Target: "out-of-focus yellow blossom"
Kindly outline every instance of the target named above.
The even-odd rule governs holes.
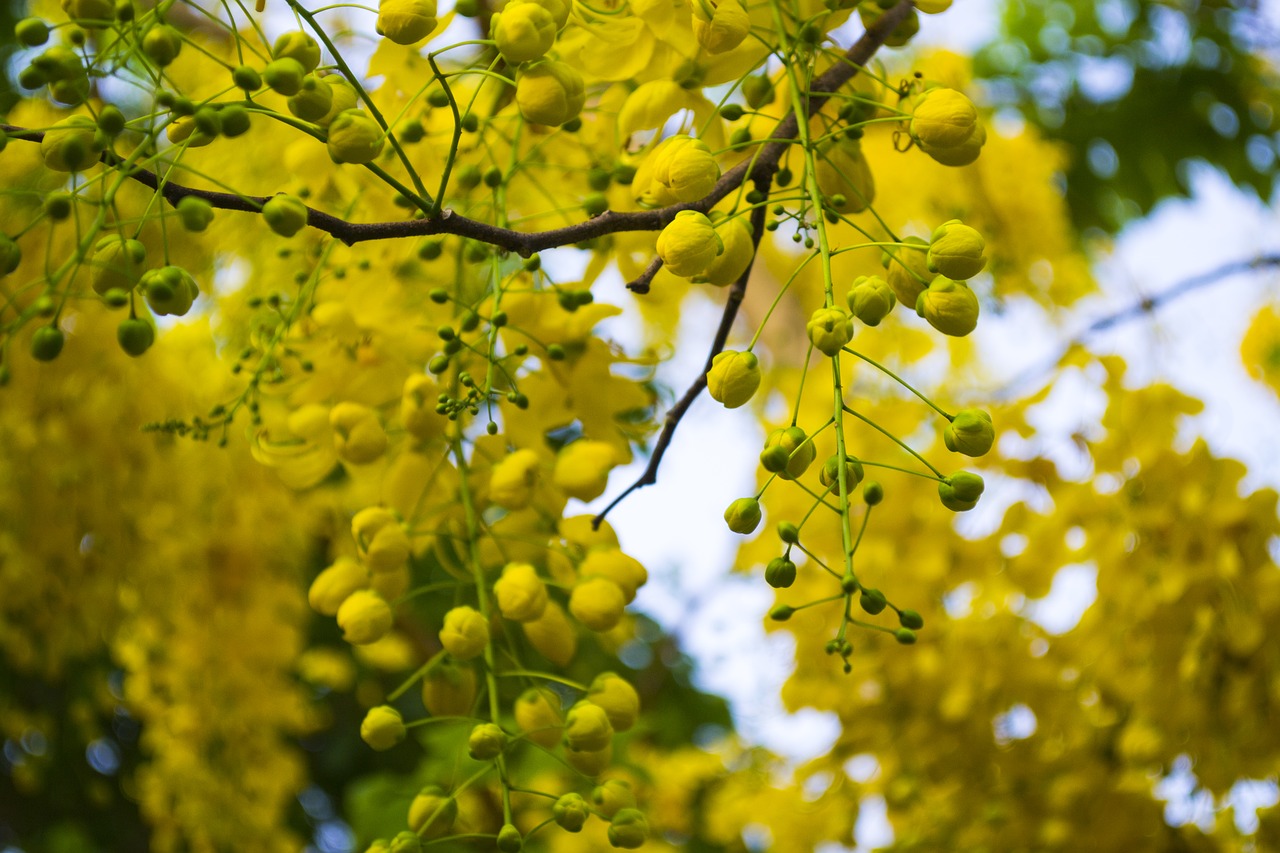
[[[541,654],[557,666],[566,666],[575,656],[577,649],[577,632],[561,605],[554,601],[549,601],[539,619],[522,623],[522,630],[532,646]]]
[[[538,479],[540,459],[535,451],[525,448],[516,451],[503,459],[493,467],[490,477],[488,497],[492,502],[508,510],[519,510],[528,506]]]
[[[369,644],[378,641],[390,631],[394,621],[394,615],[388,603],[378,594],[370,590],[356,590],[340,606],[336,615],[338,624],[346,641],[355,645]]]
[[[608,717],[603,708],[588,701],[580,701],[570,708],[565,718],[564,741],[568,749],[579,752],[596,752],[607,748],[612,741],[613,730]]]
[[[313,610],[324,616],[335,616],[340,606],[350,595],[368,584],[368,570],[356,560],[348,557],[341,557],[320,573],[312,583],[308,593],[308,601]]]
[[[515,701],[514,714],[517,725],[529,740],[549,749],[559,743],[564,722],[559,698],[552,692],[544,688],[529,688]]]
[[[589,686],[587,698],[604,710],[614,731],[623,732],[630,730],[638,719],[640,708],[639,695],[631,684],[613,672],[604,672],[597,676]]]
[[[691,4],[692,9],[694,33],[699,43],[708,53],[715,54],[722,53],[732,50],[742,43],[749,33],[751,25],[749,16],[738,0],[694,0]]]
[[[458,815],[458,804],[456,799],[448,795],[439,786],[426,786],[414,798],[408,811],[408,823],[413,832],[425,839],[439,838],[449,833]]]
[[[752,263],[755,253],[750,225],[745,217],[724,217],[713,211],[711,218],[717,234],[721,239],[724,250],[711,263],[704,272],[694,277],[694,282],[707,283],[720,287],[734,283],[747,269]]]
[[[477,679],[474,669],[469,665],[447,660],[434,662],[424,675],[422,687],[423,704],[432,716],[469,716],[477,694]]]
[[[819,149],[819,156],[816,172],[819,187],[827,202],[840,211],[856,213],[864,211],[875,200],[876,192],[874,175],[863,153],[861,140],[842,138]]]
[[[412,45],[424,39],[434,31],[437,25],[437,3],[433,0],[381,0],[375,26],[376,32],[394,43],[401,45]]]
[[[579,573],[582,578],[602,577],[612,581],[624,592],[626,604],[635,599],[636,591],[648,581],[648,572],[641,563],[616,548],[598,547],[588,553],[579,567]]]
[[[585,102],[585,90],[581,75],[571,66],[563,62],[551,60],[543,60],[523,68],[517,73],[516,102],[522,117],[531,123],[552,126],[560,126],[578,116]]]
[[[1280,313],[1275,306],[1268,306],[1259,311],[1254,317],[1241,343],[1241,354],[1244,364],[1252,376],[1268,385],[1276,393],[1280,396]]]
[[[533,565],[525,563],[511,563],[504,568],[501,577],[494,583],[494,594],[500,611],[504,618],[526,623],[537,620],[545,613],[548,602],[546,587]]]
[[[371,408],[354,402],[344,402],[333,407],[329,416],[334,432],[334,445],[340,458],[349,464],[360,465],[372,463],[382,456],[388,445],[388,440],[377,415]]]
[[[603,494],[607,485],[609,472],[619,461],[613,446],[604,442],[588,440],[578,440],[564,447],[558,455],[554,466],[552,480],[567,496],[586,501],[593,500]]]
[[[610,630],[618,624],[621,619],[627,603],[625,593],[614,581],[602,577],[593,577],[582,580],[575,585],[569,599],[569,610],[576,620],[592,631],[602,632]]]

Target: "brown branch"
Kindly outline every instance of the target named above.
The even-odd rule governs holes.
[[[1150,314],[1183,296],[1240,274],[1270,268],[1280,268],[1280,254],[1268,254],[1245,261],[1235,261],[1185,279],[1154,295],[1143,297],[1113,312],[1094,319],[1065,343],[1056,355],[1037,366],[1027,370],[1006,384],[998,394],[1003,397],[1011,396],[1015,390],[1052,371],[1072,349],[1085,343],[1096,334]]]
[[[439,217],[389,222],[359,223],[351,222],[309,207],[307,223],[349,245],[367,241],[451,234],[479,240],[526,257],[544,249],[575,244],[612,233],[661,230],[679,211],[688,209],[706,212],[746,181],[771,178],[787,148],[798,133],[798,119],[792,111],[785,116],[755,157],[746,159],[725,173],[705,199],[652,210],[620,213],[611,211],[572,225],[536,232],[522,232],[492,225],[445,210]],[[813,81],[806,109],[812,115],[869,60],[911,9],[910,0],[902,0],[873,23],[837,63]],[[163,197],[172,205],[188,195],[203,198],[214,208],[257,213],[269,197],[239,195],[200,189],[169,181],[162,184],[154,172],[132,167],[127,175],[155,191],[159,188]],[[45,137],[42,132],[1,123],[0,129],[13,139],[39,143]],[[123,161],[115,153],[105,152],[100,159],[109,167],[120,167]]]

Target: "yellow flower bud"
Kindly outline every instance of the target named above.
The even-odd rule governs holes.
[[[288,98],[287,107],[293,115],[304,121],[315,122],[327,116],[333,105],[333,90],[324,79],[314,74],[309,74],[303,79],[302,86],[298,93]]]
[[[617,548],[598,548],[588,553],[580,566],[579,573],[582,578],[602,577],[612,581],[622,589],[627,603],[633,602],[637,590],[647,582],[648,574],[643,565]]]
[[[394,615],[389,604],[378,593],[368,590],[356,590],[339,607],[336,616],[338,625],[342,629],[344,640],[354,645],[364,645],[376,642],[388,634],[394,622]]]
[[[694,278],[694,282],[707,283],[720,287],[734,283],[750,266],[755,254],[751,228],[746,218],[741,216],[729,218],[713,212],[711,219],[723,245],[723,252],[714,259],[704,272]]]
[[[597,676],[588,687],[587,699],[604,710],[614,731],[625,732],[633,727],[638,718],[640,709],[640,699],[634,687],[624,679],[612,672],[604,672]]]
[[[945,148],[941,148],[920,143],[919,147],[925,153],[940,164],[948,166],[962,166],[972,164],[979,156],[987,138],[987,133],[983,124],[979,122],[974,128],[972,133],[962,144]]]
[[[569,65],[558,61],[544,60],[522,69],[517,73],[516,102],[520,113],[527,122],[557,127],[578,116],[585,102],[585,88],[581,75]]]
[[[475,726],[470,733],[468,741],[468,753],[471,758],[480,761],[490,761],[502,754],[506,747],[507,741],[506,733],[498,725],[491,723],[483,723]]]
[[[607,818],[612,818],[623,808],[633,808],[637,805],[635,795],[629,782],[619,779],[610,779],[603,782],[592,791],[592,801],[598,810]]]
[[[292,195],[278,194],[264,203],[262,210],[263,218],[272,230],[284,237],[292,237],[307,224],[309,214],[306,205],[299,199]]]
[[[509,10],[518,5],[529,3],[540,6],[551,14],[557,30],[564,27],[568,20],[572,5],[571,0],[511,0],[504,6],[504,11]]]
[[[607,520],[601,522],[598,528],[593,526],[593,515],[580,515],[560,519],[557,528],[559,536],[567,543],[583,554],[599,547],[618,547],[619,543],[616,533]]]
[[[975,295],[965,283],[939,276],[918,297],[916,305],[917,314],[925,319],[936,329],[944,334],[960,337],[968,334],[976,328],[979,315],[979,304]]]
[[[304,72],[311,72],[319,65],[321,54],[319,45],[310,35],[301,31],[290,31],[281,35],[273,44],[272,53],[273,59],[279,60],[285,58],[293,59],[302,65]]]
[[[564,741],[567,748],[579,752],[597,752],[606,748],[611,744],[613,732],[608,716],[602,708],[589,701],[580,701],[569,710],[565,720]]]
[[[979,232],[957,220],[951,220],[937,228],[933,233],[927,257],[927,264],[930,270],[957,281],[966,280],[978,274],[986,265],[985,242]]]
[[[700,200],[710,193],[721,176],[719,165],[706,142],[681,134],[666,139],[649,154],[633,182],[638,200],[643,206],[652,207],[665,206],[679,202],[691,202]]]
[[[819,187],[827,202],[842,212],[862,212],[873,202],[875,195],[874,177],[866,160],[862,153],[860,141],[843,138],[819,148],[820,157],[815,171]],[[844,205],[838,205],[833,201],[837,196],[844,197]]]
[[[339,75],[332,74],[323,78],[331,90],[332,100],[329,112],[315,123],[324,127],[328,127],[336,117],[346,111],[356,107],[358,100],[358,94],[352,85]]]
[[[352,593],[366,586],[368,582],[368,570],[357,561],[349,557],[341,557],[319,574],[312,583],[308,592],[308,603],[314,611],[325,616],[335,616],[340,607]]]
[[[612,762],[613,750],[612,743],[603,749],[595,751],[577,751],[566,749],[565,758],[569,765],[586,777],[596,777],[609,767]]]
[[[707,53],[718,54],[732,50],[742,43],[750,32],[751,24],[748,14],[738,0],[693,0],[692,7],[693,21],[693,31],[698,42]]]
[[[539,59],[544,56],[555,42],[557,26],[551,12],[534,3],[525,3],[507,7],[492,19],[491,32],[499,52],[509,64],[514,65]]]
[[[423,788],[411,803],[408,816],[408,825],[420,838],[433,839],[441,837],[449,833],[457,816],[458,809],[456,800],[449,796],[439,786],[428,786]]]
[[[85,27],[104,27],[115,20],[114,4],[110,0],[62,0],[61,6],[71,20]]]
[[[92,286],[95,292],[102,296],[111,289],[130,290],[137,284],[144,270],[146,252],[145,247],[140,241],[125,238],[118,234],[101,239],[98,243],[92,259]]]
[[[406,565],[411,552],[411,546],[405,529],[387,509],[380,507],[369,507],[357,513],[352,519],[352,531],[360,554],[365,560],[372,572],[390,571]]]
[[[407,46],[417,43],[432,33],[437,25],[437,0],[382,0],[379,5],[379,12],[375,26],[376,32],[394,43]]]
[[[466,605],[452,608],[444,617],[443,626],[439,633],[439,638],[444,649],[457,660],[466,661],[480,656],[484,651],[490,639],[488,622],[478,611]]]
[[[445,425],[448,421],[434,410],[439,392],[439,387],[436,381],[428,375],[419,373],[407,377],[402,392],[400,414],[402,424],[406,431],[418,441],[424,443],[442,434]]]
[[[948,450],[972,457],[984,456],[992,447],[995,435],[990,415],[982,410],[969,408],[959,411],[944,431],[944,442]]]
[[[837,307],[815,309],[808,322],[806,328],[810,340],[816,349],[828,356],[836,356],[851,339],[853,335],[853,319],[844,309]]]
[[[343,402],[333,407],[329,414],[330,424],[334,431],[334,445],[340,458],[348,464],[359,465],[372,463],[382,456],[389,444],[376,413],[369,407],[353,402]]]
[[[500,611],[505,618],[519,622],[529,622],[539,619],[545,611],[548,603],[546,586],[532,565],[525,563],[510,563],[503,569],[502,576],[494,583],[494,593]]]
[[[689,277],[704,274],[713,262],[724,250],[723,242],[708,217],[697,211],[683,210],[663,229],[657,240],[657,253],[662,259],[669,271],[678,276]]]
[[[83,115],[75,115],[59,121],[46,131],[40,145],[40,154],[45,167],[54,171],[69,172],[82,171],[97,163],[103,147],[96,137],[97,127],[93,119]]]
[[[583,797],[575,792],[571,792],[560,797],[553,806],[553,817],[557,825],[569,832],[580,832],[590,814],[589,807]]]
[[[938,14],[945,11],[951,7],[953,0],[917,0],[914,4],[918,11],[925,14]]]
[[[474,669],[470,666],[445,658],[434,663],[425,674],[422,686],[423,704],[432,716],[469,716],[477,694],[477,681]]]
[[[625,849],[635,849],[641,847],[648,838],[650,830],[646,819],[640,811],[634,808],[623,808],[613,816],[608,829],[608,838],[612,846]]]
[[[976,109],[970,99],[956,90],[944,87],[937,87],[924,91],[916,100],[909,126],[909,134],[921,145],[939,149],[951,148],[964,144],[971,136],[979,121]]]
[[[518,698],[514,706],[514,717],[517,725],[529,740],[548,749],[552,748],[559,742],[564,722],[561,709],[561,702],[556,694],[545,688],[528,688]]]
[[[560,604],[549,600],[542,614],[537,620],[522,623],[522,629],[530,643],[539,653],[558,666],[566,666],[575,656],[577,648],[577,629],[569,620]]]
[[[613,581],[600,577],[595,577],[580,581],[574,588],[569,598],[569,609],[575,619],[592,631],[601,632],[610,630],[618,624],[625,610],[626,598],[622,589]]]
[[[399,711],[388,705],[383,705],[372,708],[368,711],[361,725],[360,736],[371,748],[380,751],[385,751],[395,746],[406,737],[406,729]]]
[[[536,452],[527,448],[518,450],[501,460],[491,471],[488,497],[495,504],[508,510],[520,510],[528,506],[539,476],[539,458]]]
[[[711,369],[707,372],[707,387],[711,396],[727,408],[737,408],[748,402],[755,393],[761,383],[761,372],[757,358],[753,353],[725,350],[713,357]]]
[[[847,297],[849,307],[854,316],[869,326],[877,326],[892,310],[896,303],[896,296],[893,290],[885,280],[877,276],[861,276],[856,279]]]
[[[903,242],[917,248],[895,248],[891,256],[887,251],[883,256],[882,261],[887,271],[887,281],[899,301],[907,306],[914,306],[919,295],[937,275],[928,268],[927,260],[928,243],[920,237],[906,237]]]
[[[946,508],[958,512],[970,510],[975,507],[984,489],[984,481],[980,476],[971,472],[962,471],[954,474],[939,483],[938,491],[941,501]]]
[[[772,473],[777,473],[782,479],[793,480],[798,478],[805,472],[816,457],[816,448],[803,429],[795,426],[773,430],[768,437],[760,457],[763,467]]]
[[[371,162],[383,151],[385,139],[382,129],[373,118],[360,109],[349,109],[337,115],[330,124],[328,130],[327,150],[332,160],[339,164],[348,163],[363,164]]]
[[[732,502],[724,513],[724,518],[730,530],[741,535],[748,535],[754,531],[762,519],[762,514],[759,502],[756,498],[739,498]]]
[[[839,475],[840,461],[838,455],[832,455],[824,463],[819,475],[820,483],[832,491],[837,491],[839,487]],[[851,492],[864,479],[864,469],[859,460],[845,457],[846,488]]]
[[[585,501],[590,501],[600,496],[606,490],[609,471],[619,461],[616,449],[608,443],[588,440],[578,440],[562,448],[557,457],[552,476],[554,484],[570,497]]]
[[[150,308],[158,315],[183,316],[189,311],[199,293],[195,280],[186,270],[176,266],[167,266],[146,271],[139,280],[139,285]]]

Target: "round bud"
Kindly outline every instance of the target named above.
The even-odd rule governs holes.
[[[624,732],[630,730],[635,724],[639,716],[640,708],[640,698],[634,687],[623,678],[612,672],[604,672],[597,676],[588,688],[587,699],[604,710],[615,732]]]
[[[317,122],[329,114],[334,98],[332,89],[322,78],[315,74],[309,74],[304,77],[300,91],[287,99],[287,107],[292,114],[303,121]]]
[[[53,221],[63,221],[70,217],[73,209],[74,199],[69,193],[62,191],[54,191],[46,195],[42,208],[45,214]]]
[[[465,661],[481,656],[487,646],[490,638],[489,627],[481,613],[469,606],[454,607],[445,616],[439,636],[442,646],[454,659]]]
[[[627,781],[619,779],[609,779],[593,789],[591,798],[598,811],[611,820],[620,810],[627,808],[636,808],[636,798],[631,786]]]
[[[155,331],[150,322],[141,318],[125,318],[117,328],[117,339],[121,349],[131,357],[138,357],[147,351],[155,341]]]
[[[48,25],[44,20],[34,17],[29,17],[20,21],[15,25],[14,32],[19,43],[26,47],[39,47],[48,41],[50,31]]]
[[[753,109],[759,109],[773,102],[776,96],[774,85],[767,75],[751,75],[743,80],[741,88],[745,99],[749,107]]]
[[[760,457],[762,465],[767,470],[789,480],[797,479],[805,472],[816,457],[816,448],[803,429],[795,426],[773,430],[767,439],[765,448]]]
[[[884,493],[882,485],[877,481],[867,481],[863,487],[863,497],[865,502],[870,506],[875,506],[882,502],[884,498]]]
[[[385,138],[381,126],[369,115],[360,109],[350,109],[339,114],[330,124],[327,144],[329,156],[336,164],[348,163],[363,164],[371,162],[382,152],[385,142]]]
[[[475,726],[470,733],[468,741],[468,753],[472,759],[479,761],[490,761],[502,754],[507,744],[507,735],[498,725],[491,723],[484,723]]]
[[[248,111],[243,107],[237,104],[224,106],[220,111],[221,127],[222,135],[228,138],[234,138],[242,135],[250,129],[250,116]]]
[[[790,544],[794,544],[798,543],[800,538],[799,529],[792,522],[782,521],[777,526],[777,531],[780,539],[785,543]]]
[[[727,408],[736,408],[742,406],[752,398],[760,384],[762,376],[758,360],[754,353],[726,350],[714,356],[711,369],[707,373],[707,385],[710,395]]]
[[[866,612],[872,615],[878,614],[884,610],[887,604],[885,597],[878,589],[864,589],[859,600],[860,607]]]
[[[316,41],[307,33],[300,31],[292,31],[282,34],[275,42],[272,49],[272,55],[274,59],[290,58],[298,62],[303,68],[305,73],[313,71],[319,64],[321,56],[320,48]]]
[[[520,113],[527,122],[551,126],[561,126],[578,116],[585,102],[585,89],[582,77],[572,66],[559,61],[543,60],[523,68],[517,73],[516,102]]]
[[[147,30],[142,39],[142,50],[155,65],[162,68],[172,63],[180,53],[183,42],[181,33],[172,26],[165,24],[159,24],[151,27]]]
[[[611,820],[607,835],[610,843],[613,847],[627,849],[635,849],[641,847],[649,837],[649,826],[642,812],[634,808],[624,808],[617,812]]]
[[[979,475],[969,472],[962,471],[952,475],[939,483],[938,491],[941,501],[946,508],[958,512],[970,510],[975,507],[984,489],[984,481]]]
[[[500,853],[520,853],[523,845],[523,839],[519,830],[513,824],[504,824],[500,830],[497,837],[497,847]]]
[[[0,278],[15,271],[22,260],[22,252],[15,240],[0,232]]]
[[[101,132],[111,138],[118,136],[126,127],[126,118],[119,108],[111,104],[106,104],[100,111],[96,123]]]
[[[212,221],[214,217],[213,207],[207,200],[194,196],[189,195],[182,198],[178,204],[176,209],[185,229],[192,232],[203,232]]]
[[[262,73],[262,78],[268,87],[277,93],[287,97],[295,95],[301,90],[307,70],[300,62],[293,58],[285,57],[273,61],[266,66]]]
[[[553,817],[557,825],[569,832],[580,832],[585,824],[590,812],[585,800],[579,793],[568,793],[558,798],[552,808]]]
[[[975,329],[979,318],[980,307],[976,296],[966,284],[939,275],[917,296],[916,307],[917,314],[925,319],[936,329],[946,335],[959,337],[967,335]]]
[[[63,349],[65,342],[65,335],[60,329],[52,325],[39,327],[33,335],[31,343],[31,354],[36,360],[48,362],[56,359]]]
[[[899,628],[894,633],[895,639],[901,644],[906,645],[910,645],[915,643],[917,639],[915,632],[907,628]]]
[[[565,719],[564,742],[568,749],[578,752],[597,752],[605,749],[611,744],[614,731],[604,710],[590,701],[583,700],[571,707]]]
[[[491,32],[499,52],[510,66],[541,59],[555,42],[557,28],[556,21],[548,10],[533,2],[510,4],[499,14],[492,19]]]
[[[762,519],[762,514],[759,501],[752,497],[744,497],[733,501],[725,511],[724,518],[730,530],[741,535],[751,534],[758,526]]]
[[[805,328],[814,347],[829,357],[837,356],[845,345],[849,343],[853,335],[853,319],[844,309],[837,307],[817,309],[811,316]]]
[[[294,195],[280,194],[271,198],[263,205],[262,212],[263,218],[272,230],[284,237],[292,237],[307,224],[308,212],[306,205]]]
[[[381,639],[389,633],[394,623],[394,615],[389,604],[377,593],[371,590],[356,590],[340,606],[336,615],[338,625],[342,629],[344,641],[356,645],[368,645]]]
[[[77,172],[86,169],[98,162],[99,154],[103,148],[96,136],[97,126],[93,120],[83,115],[75,115],[58,122],[46,132],[40,144],[41,157],[46,167],[54,171]]]
[[[255,92],[261,88],[263,84],[262,78],[258,71],[249,66],[242,65],[235,68],[232,73],[232,79],[235,86],[247,93],[251,93]]]
[[[375,26],[376,32],[394,43],[407,46],[412,45],[425,38],[433,32],[437,25],[437,0],[383,0],[379,6],[379,12]]]
[[[854,285],[847,296],[847,303],[854,316],[869,326],[877,326],[890,312],[896,304],[897,299],[894,291],[885,280],[877,276],[860,276],[855,280]]]
[[[994,442],[995,434],[990,415],[981,409],[962,409],[944,430],[944,443],[948,450],[972,457],[984,456],[991,448]]]
[[[406,737],[406,729],[399,711],[388,705],[382,705],[373,708],[368,711],[360,727],[360,736],[373,750],[382,751],[391,749]]]
[[[833,455],[825,461],[819,473],[819,481],[833,491],[837,491],[839,487],[839,474],[840,464],[838,455]],[[863,481],[864,471],[861,461],[846,456],[845,463],[846,488],[850,491]]]
[[[958,281],[970,279],[986,267],[985,242],[979,232],[957,220],[950,220],[937,228],[932,235],[926,261],[929,270]]]
[[[788,621],[794,614],[796,608],[786,605],[777,605],[769,613],[770,618],[775,621]]]
[[[784,557],[776,557],[766,566],[765,575],[766,582],[773,588],[788,588],[794,584],[796,577],[796,566],[792,561]]]
[[[908,629],[917,630],[923,629],[924,621],[920,614],[913,610],[903,610],[899,612],[899,621],[901,626]]]

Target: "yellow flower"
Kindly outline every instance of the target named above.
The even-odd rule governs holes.
[[[641,847],[649,837],[649,826],[642,812],[633,808],[625,808],[615,814],[608,829],[608,838],[612,846],[625,849],[633,849]]]
[[[352,533],[360,553],[372,572],[391,571],[407,564],[411,549],[408,536],[404,528],[390,511],[382,507],[368,507],[356,513],[352,520]]]
[[[376,413],[369,407],[353,402],[343,402],[333,407],[329,414],[330,424],[334,431],[334,446],[340,458],[348,464],[361,465],[376,461],[387,450],[388,440]]]
[[[273,44],[272,53],[273,59],[277,60],[287,58],[295,60],[302,65],[304,72],[311,72],[319,65],[321,54],[319,44],[308,34],[301,31],[289,31],[281,35]]]
[[[487,761],[492,760],[502,754],[507,744],[507,735],[498,725],[491,723],[484,723],[474,726],[468,738],[468,753],[471,758],[480,761]]]
[[[936,329],[944,334],[958,337],[967,335],[976,328],[979,315],[979,304],[975,295],[965,283],[938,276],[918,297],[916,305],[917,314],[925,319]]]
[[[892,310],[896,303],[896,296],[894,291],[886,281],[878,276],[860,276],[855,280],[854,285],[847,296],[847,302],[853,315],[869,326],[877,326]]]
[[[555,42],[557,26],[551,13],[535,3],[525,3],[507,7],[492,19],[491,32],[499,52],[509,64],[514,65],[539,59],[544,56]]]
[[[626,605],[626,599],[623,590],[613,581],[600,577],[595,577],[580,581],[574,587],[569,600],[569,609],[573,616],[588,629],[598,632],[608,631],[615,627],[621,619]]]
[[[838,210],[857,213],[863,211],[873,202],[875,195],[874,177],[863,154],[860,141],[842,137],[837,141],[820,148],[816,172],[819,187],[826,201]]]
[[[710,54],[718,54],[732,50],[742,43],[750,32],[751,24],[748,14],[738,0],[692,0],[693,30],[698,43]]]
[[[611,743],[614,730],[604,709],[589,701],[580,701],[570,708],[565,719],[564,741],[568,749],[579,752],[595,752],[606,749]]]
[[[937,87],[927,90],[917,97],[909,124],[909,133],[920,144],[935,148],[952,148],[964,144],[972,135],[979,121],[976,109],[969,98],[956,90],[944,87]]]
[[[701,140],[681,134],[665,139],[645,159],[636,174],[633,184],[637,200],[644,207],[659,207],[681,202],[691,202],[701,200],[713,189],[721,174],[719,165],[707,144]]]
[[[755,253],[750,225],[745,217],[739,216],[729,218],[714,212],[710,217],[723,245],[723,252],[714,259],[704,272],[694,277],[694,282],[707,283],[720,287],[734,283],[747,269],[751,264]]]
[[[930,270],[957,281],[966,280],[976,275],[986,266],[985,241],[976,230],[963,224],[958,220],[950,220],[937,228],[932,235],[927,257],[927,264]]]
[[[590,501],[600,496],[605,491],[610,470],[618,462],[617,453],[613,446],[604,442],[585,440],[574,441],[560,450],[553,471],[553,482],[568,496],[584,501]]]
[[[904,239],[904,243],[910,244],[913,248],[897,247],[892,254],[885,252],[882,261],[887,271],[887,281],[899,301],[908,306],[914,306],[920,293],[924,291],[937,274],[928,268],[927,259],[928,242],[920,238],[912,236]]]
[[[614,731],[625,732],[632,728],[638,718],[640,709],[640,699],[634,687],[624,679],[612,672],[605,672],[598,675],[588,688],[587,698],[604,710]]]
[[[517,725],[529,740],[549,749],[554,747],[560,741],[560,731],[564,724],[560,700],[556,694],[544,688],[528,688],[516,701],[513,714]]]
[[[500,611],[505,618],[519,622],[530,622],[539,619],[545,611],[548,603],[548,597],[545,585],[532,565],[525,563],[510,563],[503,569],[502,576],[494,583],[494,593]]]
[[[629,782],[621,779],[608,779],[592,790],[592,801],[598,810],[607,818],[611,818],[624,808],[634,808],[636,804],[635,794]]]
[[[339,607],[336,615],[338,624],[343,632],[344,640],[354,645],[370,644],[383,638],[391,629],[394,622],[394,615],[389,604],[378,593],[368,590],[356,590]]]
[[[334,162],[340,164],[348,163],[361,164],[372,162],[381,152],[385,144],[385,137],[382,129],[372,117],[360,109],[348,109],[337,115],[329,125],[327,145],[329,155]]]
[[[439,633],[439,638],[443,647],[451,656],[460,661],[467,661],[482,655],[489,641],[490,636],[488,623],[480,613],[472,607],[466,605],[452,608],[444,617],[443,626]]]
[[[828,356],[836,356],[851,339],[853,335],[853,319],[844,309],[837,307],[815,309],[808,322],[806,328],[810,340],[816,349]]]
[[[713,357],[711,369],[707,372],[707,385],[710,395],[727,408],[737,408],[749,401],[759,387],[761,380],[761,372],[757,358],[753,353],[725,350]]]
[[[549,601],[540,618],[532,621],[522,623],[522,629],[530,643],[539,653],[558,666],[566,666],[575,656],[577,648],[577,630],[570,622],[561,605],[554,601]]]
[[[516,451],[503,459],[491,469],[488,498],[495,504],[509,510],[521,510],[529,505],[538,477],[539,456],[532,450],[525,448]]]
[[[553,806],[553,817],[557,825],[568,832],[580,832],[585,824],[590,812],[585,800],[581,795],[575,792],[571,792],[558,798]]]
[[[438,436],[442,433],[447,420],[435,411],[439,388],[438,383],[431,377],[421,372],[408,377],[403,387],[400,412],[401,422],[406,431],[418,441],[424,443]]]
[[[399,711],[388,705],[382,705],[373,708],[368,711],[361,725],[360,736],[371,748],[380,751],[388,750],[403,740],[406,734],[406,729]]]
[[[375,26],[376,32],[393,42],[402,45],[412,45],[430,35],[437,27],[437,0],[382,0],[379,5],[379,12]]]
[[[477,680],[473,667],[446,658],[438,661],[429,668],[424,676],[422,687],[423,704],[432,716],[469,716],[477,694]]]
[[[657,253],[671,273],[685,278],[704,274],[713,262],[724,250],[723,242],[708,217],[697,211],[683,210],[663,229],[657,240]]]
[[[368,573],[365,567],[351,557],[341,557],[317,576],[309,588],[308,601],[313,610],[322,615],[329,616],[336,615],[341,605],[355,591],[364,587],[368,582]]]
[[[602,577],[612,581],[624,592],[626,602],[630,603],[634,598],[637,590],[647,582],[648,574],[643,565],[617,548],[600,547],[590,551],[584,559],[579,569],[581,578]]]
[[[446,835],[450,830],[457,817],[458,808],[456,799],[449,796],[439,786],[427,786],[421,790],[411,803],[408,815],[408,825],[420,838],[433,839]]]
[[[581,76],[575,69],[563,62],[547,60],[542,60],[519,71],[517,75],[516,92],[516,102],[520,113],[527,122],[551,126],[559,126],[578,116],[585,102],[585,87]]]

